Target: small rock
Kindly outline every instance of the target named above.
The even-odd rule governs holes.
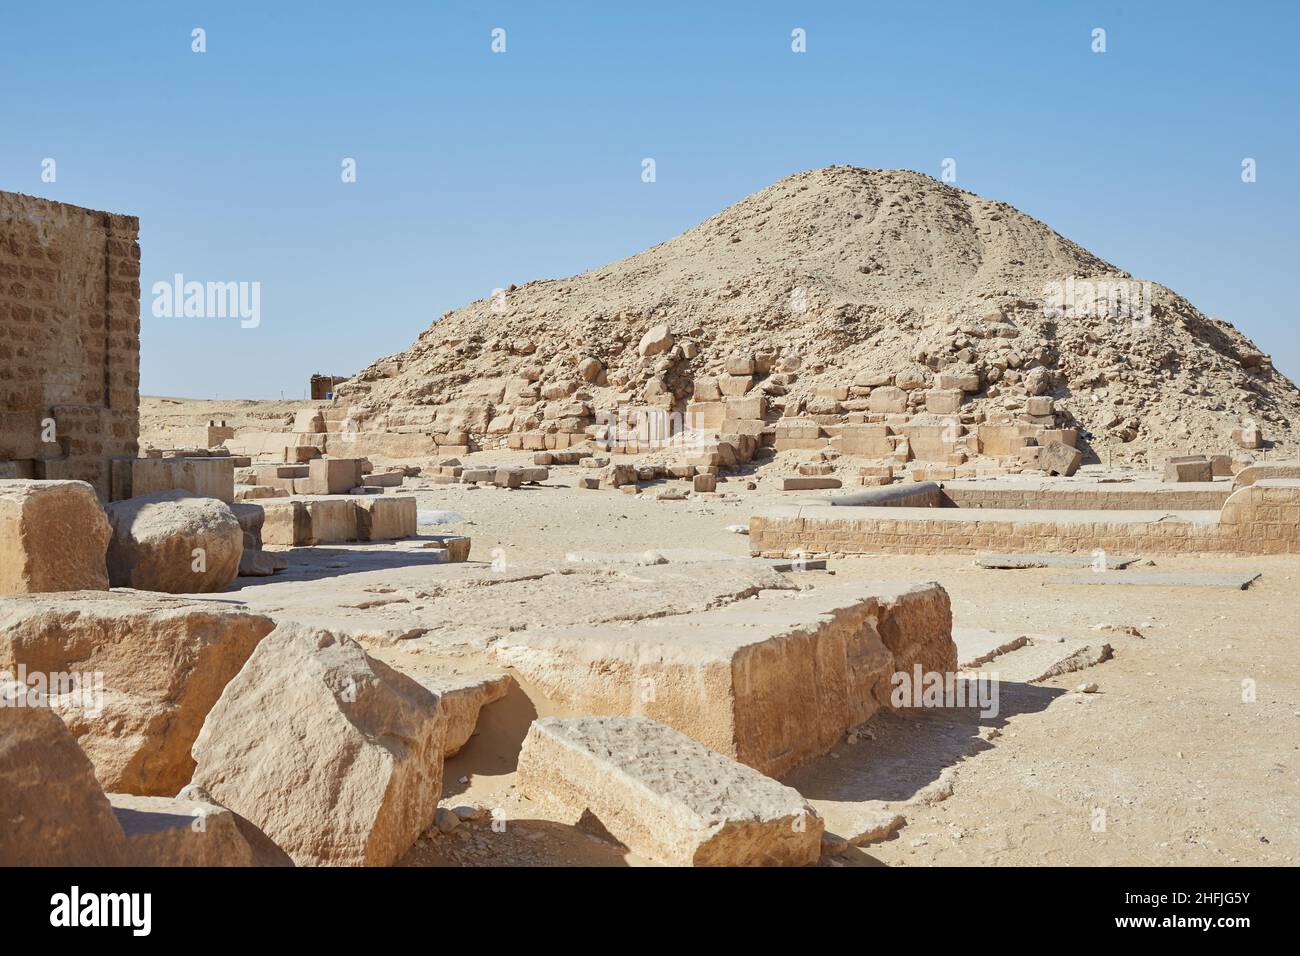
[[[457,814],[450,810],[444,807],[440,807],[436,810],[434,823],[436,827],[441,833],[448,834],[454,831],[459,825],[461,821]]]
[[[1097,693],[1099,689],[1098,685],[1094,682],[1088,682],[1079,685],[1077,689],[1079,693],[1090,694]]]

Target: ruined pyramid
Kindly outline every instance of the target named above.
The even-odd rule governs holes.
[[[1141,463],[1178,451],[1232,451],[1231,430],[1253,423],[1270,443],[1296,445],[1300,392],[1254,344],[1229,324],[1204,315],[1176,292],[1130,276],[1004,202],[985,199],[915,172],[838,166],[791,175],[725,209],[684,234],[623,260],[568,278],[527,282],[442,315],[404,352],[377,360],[339,391],[365,430],[428,432],[449,446],[520,447],[510,436],[549,431],[582,436],[603,411],[636,404],[675,409],[718,396],[717,383],[752,359],[757,373],[740,394],[763,395],[765,418],[878,421],[888,413],[923,416],[939,407],[927,394],[952,391],[963,423],[1028,420],[1077,429],[1079,446],[1104,459]],[[870,396],[885,386],[903,397],[885,412]]]

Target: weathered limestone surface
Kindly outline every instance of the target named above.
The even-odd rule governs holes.
[[[29,461],[35,478],[86,480],[101,498],[109,496],[109,459],[137,454],[139,429],[140,259],[138,219],[9,192],[0,193],[0,317],[0,460]]]
[[[251,866],[254,861],[252,849],[238,827],[235,815],[225,808],[212,804],[170,797],[109,793],[108,797],[113,813],[125,833],[129,865],[151,867],[202,866]]]
[[[234,461],[230,456],[216,457],[158,458],[115,458],[111,464],[112,486],[111,500],[118,501],[169,491],[185,491],[196,497],[212,497],[228,503],[234,500]]]
[[[358,540],[396,540],[414,536],[417,532],[417,505],[415,495],[373,495],[355,497],[355,501]]]
[[[766,509],[749,520],[752,553],[772,557],[824,553],[965,553],[988,550],[1035,551],[1054,553],[1106,551],[1124,554],[1199,553],[1300,553],[1300,479],[1261,479],[1232,493],[1219,511],[1042,510],[941,508],[936,509],[808,506],[779,506]]]
[[[646,715],[684,732],[710,748],[773,776],[829,750],[844,732],[889,703],[889,675],[920,663],[925,670],[948,671],[956,668],[948,595],[938,584],[857,583],[794,592],[761,590],[748,600],[699,613],[591,625],[537,626],[503,635],[491,648],[498,660],[513,667],[552,698],[591,714]],[[700,574],[723,574],[728,567],[721,565],[684,565]]]
[[[805,865],[818,861],[823,823],[798,792],[709,749],[676,730],[649,719],[634,717],[593,717],[562,719],[550,717],[533,722],[518,760],[519,788],[525,797],[546,802],[576,817],[588,810],[631,851],[667,864],[691,866]]]
[[[0,706],[0,866],[108,866],[125,864],[127,851],[124,835],[96,778],[91,764],[59,716],[43,706],[15,706],[15,696],[23,690],[13,685],[0,687],[6,706]]]
[[[438,697],[445,723],[444,740],[444,757],[451,757],[464,748],[476,730],[482,708],[505,697],[516,684],[506,671],[461,665],[435,656],[407,653],[399,647],[368,647],[366,653],[415,681]]]
[[[0,594],[13,594],[81,590],[107,590],[109,582],[105,557],[111,534],[109,523],[91,486],[81,481],[0,480]]]
[[[244,543],[244,530],[228,505],[212,497],[192,497],[188,492],[169,491],[109,504],[107,513],[114,532],[108,551],[109,574],[112,586],[179,594],[221,591],[228,587],[238,574]]]
[[[431,824],[441,791],[445,724],[437,697],[409,678],[367,655],[356,641],[298,625],[282,624],[261,644],[212,709],[192,749],[197,764],[193,780],[222,805],[251,821],[300,865],[392,865]]]
[[[102,675],[101,708],[96,711],[92,685],[50,687],[49,707],[59,713],[95,767],[96,774],[107,791],[171,796],[189,781],[194,766],[189,750],[210,708],[274,624],[268,617],[210,604],[115,592],[54,597],[19,597],[0,599],[0,669],[15,675],[22,664],[28,673]]]

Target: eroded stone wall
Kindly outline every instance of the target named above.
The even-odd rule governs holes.
[[[105,498],[109,488],[109,459],[137,454],[139,394],[140,264],[137,218],[91,210],[21,194],[0,192],[0,476],[86,480]]]

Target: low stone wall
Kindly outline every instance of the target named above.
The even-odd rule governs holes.
[[[946,506],[964,508],[1062,510],[1158,510],[1185,511],[1220,510],[1234,489],[1230,481],[1203,483],[1163,484],[1155,482],[1081,485],[1067,482],[1036,481],[1031,483],[1015,482],[980,483],[945,482],[942,488]]]
[[[968,553],[978,551],[1066,553],[1102,550],[1126,553],[1300,553],[1300,480],[1264,479],[1233,493],[1220,511],[960,509],[950,508],[931,509],[811,506],[787,506],[770,509],[750,519],[750,539],[754,553],[769,556],[836,553]]]

